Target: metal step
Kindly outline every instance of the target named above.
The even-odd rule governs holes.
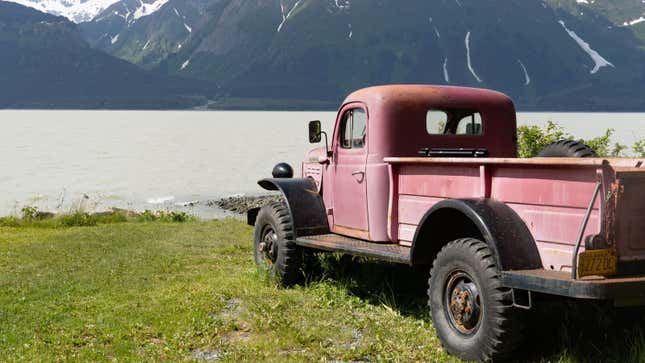
[[[371,242],[335,234],[324,234],[297,238],[295,242],[300,246],[328,251],[337,252],[359,256],[370,257],[396,263],[411,264],[410,252],[410,248],[396,244],[384,244]]]

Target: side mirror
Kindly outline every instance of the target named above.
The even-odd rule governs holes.
[[[322,131],[321,128],[321,123],[318,119],[314,121],[310,121],[308,126],[309,132],[309,142],[312,143],[319,143],[321,140]]]

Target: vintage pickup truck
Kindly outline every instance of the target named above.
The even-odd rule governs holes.
[[[641,159],[600,159],[584,144],[564,140],[547,147],[538,158],[517,159],[515,107],[510,99],[502,93],[479,89],[414,85],[395,85],[366,88],[350,94],[338,111],[335,129],[328,137],[317,120],[309,124],[309,141],[318,142],[325,136],[325,147],[312,150],[304,158],[301,178],[295,178],[289,165],[277,165],[272,178],[259,181],[261,188],[282,191],[285,201],[248,212],[249,223],[255,226],[255,259],[258,265],[268,270],[287,286],[303,279],[303,255],[312,249],[366,256],[390,262],[429,267],[429,304],[434,326],[446,351],[466,360],[493,360],[511,353],[521,335],[521,311],[532,308],[535,293],[586,299],[613,300],[616,305],[645,305],[645,168]]]

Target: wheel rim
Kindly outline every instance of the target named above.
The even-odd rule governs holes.
[[[478,329],[481,322],[482,309],[481,304],[481,300],[478,287],[470,275],[463,271],[459,270],[452,272],[449,276],[444,293],[444,307],[453,328],[463,335],[473,335]]]
[[[262,237],[258,246],[258,250],[264,261],[266,263],[270,266],[276,261],[277,257],[277,234],[271,225],[267,225],[262,233]]]

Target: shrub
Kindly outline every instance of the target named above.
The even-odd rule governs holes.
[[[59,220],[61,225],[67,227],[93,226],[97,225],[97,219],[96,217],[85,212],[77,211],[73,213],[68,215],[62,215]]]
[[[522,158],[528,158],[537,156],[540,151],[546,146],[554,142],[564,139],[576,140],[585,144],[594,149],[598,156],[605,157],[622,157],[627,155],[628,146],[616,142],[612,144],[612,137],[615,131],[614,129],[607,129],[602,136],[597,137],[585,140],[574,136],[564,131],[563,127],[549,120],[544,128],[538,126],[519,126],[517,129],[517,136],[518,156]],[[634,156],[645,157],[645,139],[636,142],[632,148]]]
[[[12,216],[9,216],[5,217],[0,217],[0,227],[17,227],[20,225],[19,221],[16,217]]]
[[[185,222],[194,221],[195,217],[184,212],[170,211],[154,211],[146,210],[138,216],[138,221],[149,222],[156,221],[181,223]]]

